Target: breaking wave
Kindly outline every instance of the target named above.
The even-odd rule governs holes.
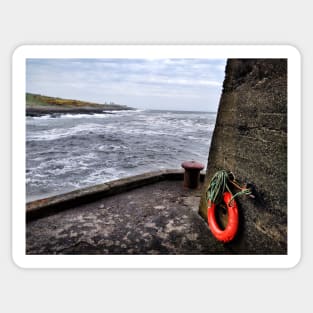
[[[26,124],[26,180],[27,200],[41,198],[48,195],[62,193],[75,189],[149,171],[165,168],[180,168],[181,163],[185,160],[194,159],[206,164],[208,155],[209,147],[217,113],[185,112],[153,111],[137,111],[122,111],[112,114],[77,114],[79,115],[65,114],[58,117],[47,116],[37,117],[28,117]]]

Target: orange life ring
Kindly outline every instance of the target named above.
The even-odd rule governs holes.
[[[208,202],[208,209],[207,213],[209,226],[212,233],[216,239],[225,243],[233,240],[237,232],[239,223],[238,210],[237,204],[234,199],[232,201],[230,205],[229,202],[232,197],[231,193],[225,192],[223,195],[223,200],[227,206],[228,214],[228,222],[226,227],[224,230],[220,229],[220,228],[216,221],[215,214],[215,210],[216,206],[214,203],[210,203],[210,199]]]

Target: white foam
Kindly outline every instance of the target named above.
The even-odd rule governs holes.
[[[74,119],[91,118],[106,118],[110,117],[111,114],[106,113],[102,113],[84,114],[72,114],[66,113],[68,114],[61,114],[59,117],[59,118],[64,119]]]
[[[27,141],[43,141],[29,144],[26,180],[29,194],[57,191],[64,192],[64,190],[80,188],[162,168],[179,168],[182,160],[195,158],[200,161],[206,160],[209,143],[208,131],[215,129],[211,116],[197,115],[189,116],[173,112],[161,113],[138,111],[119,111],[112,114],[65,114],[59,117],[44,116],[31,118],[27,117]],[[59,142],[48,142],[60,138]],[[165,143],[160,148],[160,142]],[[75,135],[75,138],[67,138]]]
[[[27,135],[27,140],[30,141],[53,140],[60,139],[79,134],[82,135],[85,133],[98,133],[96,134],[102,133],[102,131],[103,125],[94,123],[87,123],[85,124],[79,124],[69,128],[55,128],[39,132],[29,134],[28,132]]]
[[[48,115],[36,116],[31,117],[33,116],[28,116],[27,119],[32,120],[45,120],[53,118],[51,116],[51,114],[46,114]]]

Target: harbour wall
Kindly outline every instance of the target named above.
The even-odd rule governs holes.
[[[211,234],[212,248],[215,252],[226,249],[230,254],[287,254],[287,248],[287,59],[228,59],[222,93],[219,105],[215,129],[213,135],[209,154],[204,187],[200,204],[199,213],[206,221],[207,217],[207,205],[205,193],[210,180],[215,172],[224,169],[233,173],[236,180],[242,183],[248,182],[255,186],[255,199],[245,196],[237,198],[239,209],[239,230],[235,238],[232,242],[224,244],[218,241]],[[223,224],[227,225],[227,214],[220,211],[217,217]]]

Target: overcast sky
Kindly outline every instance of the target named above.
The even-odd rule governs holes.
[[[112,102],[142,109],[186,110],[217,111],[224,75],[226,60],[222,59],[215,60],[209,59],[27,59],[26,76],[26,92],[36,93],[49,96],[90,101],[99,103]]]

